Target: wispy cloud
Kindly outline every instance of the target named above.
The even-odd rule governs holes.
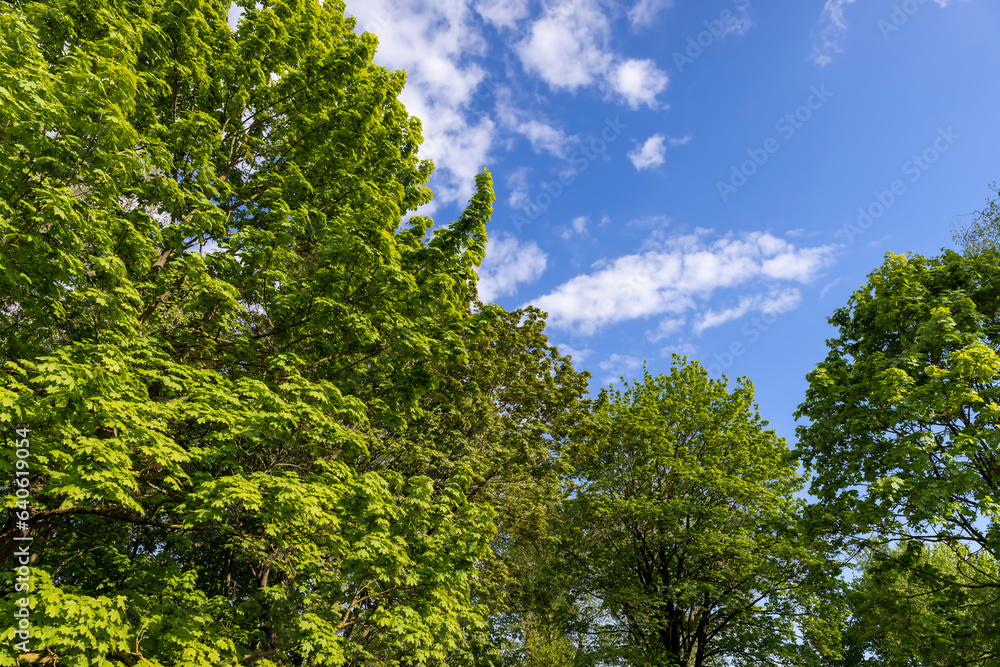
[[[627,10],[627,14],[629,21],[633,28],[637,29],[651,25],[656,19],[660,12],[673,6],[673,0],[638,0],[632,7]]]
[[[835,55],[842,52],[849,26],[845,16],[846,5],[854,4],[855,0],[826,0],[813,39],[813,50],[810,58],[819,66],[825,66],[831,63]],[[939,7],[944,8],[951,4],[952,0],[934,0]],[[899,24],[890,24],[884,20],[879,23],[884,24],[890,31],[899,29]],[[904,22],[908,16],[913,10],[908,9],[903,15]],[[893,10],[903,13],[897,6],[893,4]],[[920,0],[920,5],[924,4],[927,0]],[[914,1],[915,8],[920,6]]]
[[[586,235],[589,219],[585,216],[579,216],[572,219],[568,227],[564,228],[561,233],[562,240],[569,240],[575,235]]]
[[[821,299],[825,298],[830,291],[837,285],[843,281],[842,277],[839,277],[831,281],[824,285],[820,293],[820,297]]]
[[[478,271],[479,278],[478,287],[480,300],[486,303],[499,297],[517,294],[518,285],[533,282],[543,274],[547,265],[547,256],[534,241],[521,243],[514,237],[507,235],[499,235],[489,241],[484,260]]]
[[[650,342],[655,344],[683,329],[687,322],[686,318],[682,316],[680,317],[668,317],[661,319],[655,330],[647,330],[644,337]]]
[[[635,149],[629,152],[627,156],[637,170],[640,171],[662,165],[665,161],[666,151],[665,136],[660,134],[655,134],[650,137],[641,145],[636,145]]]
[[[556,126],[539,113],[517,108],[512,101],[512,95],[509,89],[500,89],[496,106],[497,116],[503,128],[526,138],[536,152],[546,152],[558,158],[565,158],[571,146],[579,141],[578,137],[568,134],[562,129]]]
[[[510,192],[508,199],[508,203],[511,208],[517,209],[521,209],[528,200],[529,194],[528,177],[531,170],[527,167],[522,167],[513,171],[506,180],[506,184]]]
[[[615,353],[605,360],[599,363],[599,368],[604,371],[608,372],[604,380],[605,384],[617,381],[623,376],[633,375],[639,369],[643,367],[643,360],[635,356]],[[626,377],[626,382],[632,378]]]
[[[561,343],[557,346],[561,355],[568,355],[572,357],[573,361],[578,363],[583,361],[594,353],[594,349],[588,348],[579,349],[567,344]]]
[[[678,343],[661,348],[661,357],[670,357],[675,354],[681,356],[685,356],[693,358],[698,352],[698,347],[690,343]]]
[[[855,0],[827,0],[821,13],[819,24],[813,40],[813,51],[811,57],[814,62],[821,66],[826,66],[831,62],[834,55],[842,51],[847,32],[848,26],[845,16],[845,6],[855,3]]]
[[[730,321],[738,319],[750,312],[757,312],[779,314],[795,309],[801,304],[802,298],[800,290],[796,288],[789,288],[784,290],[772,289],[767,293],[741,296],[737,305],[717,310],[711,309],[699,315],[693,327],[694,335],[700,335],[707,329],[720,326]]]
[[[698,233],[647,242],[645,252],[623,256],[613,260],[598,262],[591,273],[579,275],[533,302],[549,314],[551,327],[575,331],[581,335],[592,335],[605,325],[657,315],[667,315],[677,319],[692,314],[696,332],[702,331],[724,315],[707,309],[707,302],[717,291],[725,289],[743,290],[739,296],[751,299],[735,308],[764,308],[774,289],[783,288],[782,283],[809,283],[832,263],[834,246],[799,248],[768,233],[757,232],[736,237],[729,235],[710,243],[706,240],[707,229]]]

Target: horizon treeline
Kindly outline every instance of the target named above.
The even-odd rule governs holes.
[[[941,257],[889,255],[830,321],[838,328],[795,416],[803,420],[793,447],[760,416],[750,379],[714,379],[698,361],[675,356],[670,369],[590,393],[589,377],[548,342],[545,312],[480,303],[476,289],[494,197],[490,172],[477,175],[475,193],[458,219],[444,226],[414,212],[434,196],[426,184],[434,166],[418,157],[422,126],[398,101],[406,75],[373,64],[377,37],[359,33],[339,0],[238,1],[244,15],[235,31],[228,24],[229,1],[64,0],[5,3],[0,8],[0,424],[4,440],[0,477],[5,515],[0,537],[0,665],[118,666],[499,667],[669,666],[951,667],[1000,664],[1000,356],[1000,214],[996,196]]]

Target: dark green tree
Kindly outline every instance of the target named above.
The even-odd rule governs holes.
[[[844,660],[838,664],[847,667],[957,667],[961,665],[994,665],[1000,657],[1000,619],[997,588],[981,585],[984,578],[1000,581],[1000,569],[987,552],[971,553],[961,545],[911,543],[904,549],[874,550],[864,553],[858,578],[851,581],[848,596],[850,619],[844,633]]]
[[[804,484],[786,444],[759,416],[751,383],[742,378],[730,392],[726,380],[712,380],[702,365],[675,357],[671,372],[626,383],[624,391],[603,389],[588,435],[568,450],[576,479],[567,511],[574,571],[579,578],[578,590],[601,604],[599,623],[590,630],[604,650],[597,656],[607,664],[705,667],[714,665],[817,664],[821,654],[836,647],[837,586],[832,577],[837,569],[820,541],[811,542],[798,531],[798,521],[804,502],[795,496]]]
[[[480,561],[472,595],[483,612],[483,624],[471,629],[472,640],[467,651],[455,653],[451,662],[485,665],[501,661],[505,643],[536,609],[550,610],[545,601],[551,581],[542,574],[552,567],[552,525],[559,512],[563,480],[569,469],[556,453],[584,420],[587,403],[580,399],[587,390],[588,373],[577,373],[568,359],[549,343],[544,332],[544,314],[532,307],[507,313],[495,305],[470,311],[470,326],[462,336],[469,358],[428,366],[439,382],[420,398],[421,414],[399,430],[384,430],[373,466],[431,478],[440,486],[467,469],[471,480],[467,499],[494,508],[498,533],[491,543],[491,552]]]

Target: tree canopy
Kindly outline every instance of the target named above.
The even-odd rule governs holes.
[[[227,23],[228,2],[75,1],[5,4],[0,15],[0,308],[0,424],[30,429],[32,461],[28,528],[6,521],[1,561],[10,562],[13,534],[32,536],[32,661],[66,664],[248,664],[263,661],[317,665],[440,663],[457,651],[468,626],[483,622],[470,588],[495,530],[493,507],[467,498],[477,478],[466,464],[437,479],[420,469],[370,465],[385,447],[381,432],[400,429],[426,412],[419,400],[438,383],[430,367],[467,360],[475,271],[484,251],[493,195],[488,171],[459,221],[431,232],[431,219],[408,215],[432,197],[425,184],[432,166],[416,158],[421,126],[397,100],[405,77],[372,64],[375,36],[355,33],[339,1],[241,2],[246,16],[234,33]],[[14,456],[3,457],[4,480],[13,479]],[[0,586],[12,594],[14,581],[7,567]],[[3,613],[10,617],[14,595],[3,595]],[[9,488],[5,506],[19,503]]]
[[[1000,540],[1000,479],[997,468],[998,431],[997,424],[1000,383],[1000,270],[994,250],[966,257],[950,251],[937,258],[889,255],[885,262],[831,319],[840,334],[829,341],[830,351],[825,361],[809,374],[809,390],[798,414],[811,422],[799,429],[800,451],[815,472],[812,487],[823,513],[822,521],[848,535],[873,532],[886,541],[920,539],[969,542],[997,557]]]
[[[994,559],[986,552],[971,553],[964,545],[911,543],[905,548],[868,550],[862,556],[859,576],[852,582],[848,596],[850,622],[844,630],[844,659],[838,665],[854,667],[918,667],[994,664],[1000,653],[1000,620],[996,587],[980,585],[985,576],[997,582],[1000,572]]]
[[[860,555],[863,576],[853,583],[850,599],[851,622],[845,629],[845,655],[850,665],[936,665],[993,664],[998,654],[995,642],[1000,585],[996,563],[1000,541],[1000,479],[997,420],[1000,389],[1000,266],[996,249],[984,247],[964,255],[949,251],[935,258],[889,254],[884,263],[830,320],[839,329],[825,361],[810,373],[806,399],[797,413],[810,421],[799,429],[799,451],[813,472],[811,489],[818,502],[809,508],[811,531],[837,537],[847,556]]]
[[[805,542],[795,525],[803,502],[794,496],[803,483],[785,442],[759,417],[752,385],[744,378],[730,392],[724,380],[712,380],[702,365],[675,357],[670,373],[656,376],[649,374],[620,390],[602,390],[592,424],[569,455],[576,476],[567,514],[574,537],[570,549],[582,591],[600,600],[604,620],[596,629],[606,654],[629,665],[756,665],[788,661],[804,665],[818,660],[836,618],[827,610],[810,603],[824,596],[835,601],[831,576],[837,569],[820,542]]]

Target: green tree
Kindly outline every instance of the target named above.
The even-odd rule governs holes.
[[[548,549],[553,546],[550,527],[558,512],[563,480],[569,469],[556,453],[583,419],[587,405],[581,398],[588,388],[589,373],[580,373],[546,340],[544,314],[535,308],[506,312],[495,306],[473,308],[469,315],[470,325],[462,335],[469,355],[465,361],[448,360],[428,367],[439,382],[420,398],[421,415],[408,421],[405,429],[386,429],[370,463],[377,469],[389,468],[407,475],[425,475],[441,486],[465,469],[472,479],[466,498],[494,508],[498,533],[479,565],[472,597],[482,608],[485,624],[471,629],[472,641],[467,652],[456,652],[450,662],[486,665],[501,660],[505,641],[528,623],[532,628],[541,621],[532,616],[534,609],[552,610],[537,598],[547,596],[551,579],[539,575],[553,566]]]
[[[848,598],[851,619],[844,632],[843,667],[956,667],[960,665],[993,665],[1000,656],[1000,619],[997,588],[980,585],[984,578],[1000,582],[1000,569],[987,552],[971,553],[960,545],[910,543],[906,549],[875,550],[865,553],[858,577],[851,582]]]
[[[245,16],[235,33],[227,26],[228,0],[59,0],[48,3],[4,2],[0,10],[0,422],[9,441],[0,460],[4,508],[31,512],[24,530],[12,514],[0,532],[0,614],[10,619],[15,602],[11,536],[31,536],[32,637],[25,646],[11,628],[1,634],[0,664],[11,665],[26,646],[28,662],[74,665],[416,665],[441,663],[460,649],[481,612],[471,597],[477,568],[495,531],[491,506],[468,500],[477,478],[467,461],[439,479],[416,469],[374,465],[388,430],[399,430],[425,413],[420,399],[436,386],[435,363],[467,363],[468,316],[493,198],[489,173],[478,176],[476,193],[458,221],[429,235],[431,219],[405,216],[432,197],[425,184],[432,165],[417,159],[421,125],[398,102],[405,75],[374,66],[375,36],[357,33],[337,0],[240,0]],[[30,500],[14,495],[14,428],[30,429]]]
[[[613,664],[703,667],[712,665],[813,664],[828,647],[833,649],[836,631],[836,585],[830,577],[837,570],[819,542],[809,543],[796,529],[803,502],[794,496],[804,485],[785,443],[759,416],[750,382],[742,378],[731,392],[725,380],[712,380],[702,365],[675,357],[670,373],[626,383],[626,390],[603,389],[589,434],[569,451],[576,481],[567,511],[568,531],[576,534],[572,555],[581,591],[600,601],[603,619],[591,631],[606,648],[600,658]]]
[[[888,254],[884,263],[831,319],[839,334],[828,342],[830,353],[808,376],[809,388],[797,415],[810,421],[799,429],[799,451],[814,472],[811,490],[817,497],[816,526],[863,543],[926,541],[968,544],[996,559],[1000,542],[1000,470],[997,465],[1000,382],[1000,265],[996,251],[988,250],[967,257],[950,251],[937,258]]]
[[[869,566],[853,594],[855,620],[847,633],[856,664],[927,665],[990,664],[990,648],[980,640],[995,631],[1000,583],[995,565],[1000,544],[1000,470],[997,465],[1000,382],[1000,268],[997,251],[985,245],[961,255],[947,250],[941,257],[888,255],[884,263],[830,320],[838,329],[838,336],[828,341],[829,355],[809,376],[809,389],[797,415],[810,421],[799,429],[801,455],[814,471],[812,490],[818,500],[811,517],[813,529],[840,536],[841,544],[860,549]],[[864,646],[875,653],[874,662],[863,662]]]

